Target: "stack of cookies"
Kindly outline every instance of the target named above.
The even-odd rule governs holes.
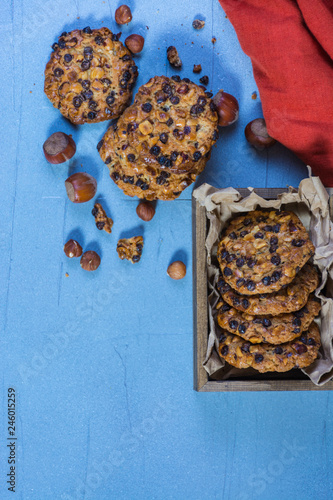
[[[297,216],[293,212],[272,210],[255,210],[232,220],[224,232],[218,247],[217,255],[222,273],[217,285],[222,298],[217,305],[217,320],[222,330],[219,342],[219,355],[230,364],[238,368],[252,367],[260,372],[272,371],[285,372],[295,367],[303,368],[309,365],[316,359],[320,345],[320,335],[319,328],[313,320],[320,313],[320,302],[313,294],[319,283],[319,276],[314,266],[309,261],[315,250],[306,230]]]
[[[152,200],[156,199],[169,200],[177,198],[183,190],[195,181],[198,174],[202,172],[210,155],[211,149],[218,137],[218,117],[211,93],[205,91],[205,87],[199,86],[186,78],[182,79],[177,75],[171,78],[163,76],[156,76],[140,87],[132,105],[128,107],[118,120],[117,125],[110,127],[97,147],[102,159],[109,169],[111,178],[127,195]]]

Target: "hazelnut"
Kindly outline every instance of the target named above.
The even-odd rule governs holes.
[[[117,24],[121,25],[129,23],[132,19],[132,15],[130,7],[126,5],[122,5],[116,9],[115,14],[115,20]]]
[[[95,196],[97,189],[97,182],[95,178],[89,174],[84,172],[73,173],[65,182],[65,185],[68,197],[74,203],[80,203],[87,202]]]
[[[216,106],[218,115],[219,116],[218,123],[222,127],[230,125],[234,123],[238,120],[239,112],[239,105],[237,99],[232,95],[227,93],[221,90],[213,97],[213,101]]]
[[[186,267],[184,263],[180,261],[174,261],[174,262],[170,264],[167,270],[167,274],[173,279],[175,280],[179,280],[185,277],[186,273]]]
[[[82,255],[82,249],[81,245],[75,240],[71,239],[64,244],[64,251],[67,257],[71,258],[76,257],[78,257]]]
[[[80,262],[81,267],[85,270],[88,271],[92,271],[96,270],[99,266],[101,261],[100,256],[94,251],[86,251],[82,256]]]
[[[245,136],[248,142],[252,145],[258,150],[261,151],[272,146],[276,143],[276,140],[270,136],[267,131],[265,120],[261,118],[258,118],[248,123],[245,129]]]
[[[144,39],[141,35],[133,34],[132,34],[125,39],[125,44],[128,49],[133,53],[137,53],[141,52],[144,46]]]
[[[136,214],[137,212],[138,217],[144,221],[149,221],[153,218],[155,214],[155,210],[154,206],[150,203],[146,201],[142,202],[140,202],[136,209]]]
[[[62,132],[56,132],[51,135],[43,144],[43,149],[45,157],[49,163],[54,164],[59,164],[63,163],[73,157],[76,151],[76,146],[74,141],[71,136],[66,134]]]
[[[202,29],[205,25],[205,21],[197,19],[195,19],[192,23],[193,28],[197,30],[198,30]]]

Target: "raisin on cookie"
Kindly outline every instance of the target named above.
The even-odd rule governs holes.
[[[231,365],[238,368],[247,368],[251,367],[262,373],[269,371],[282,372],[288,371],[294,368],[303,368],[309,366],[317,357],[320,344],[320,334],[318,326],[313,322],[309,327],[308,331],[304,332],[297,338],[292,341],[275,346],[266,343],[256,344],[252,344],[239,336],[223,331],[219,341],[219,346],[218,351],[220,356]]]
[[[257,210],[241,216],[231,221],[218,245],[217,256],[224,279],[232,288],[242,294],[249,295],[274,292],[279,290],[294,279],[297,273],[314,254],[315,249],[304,226],[297,216],[293,212],[272,210],[271,211]]]
[[[142,235],[126,239],[120,239],[117,244],[117,251],[118,255],[121,260],[127,259],[132,263],[136,263],[140,261],[144,243]]]
[[[130,52],[118,39],[118,35],[113,34],[107,27],[93,30],[88,27],[82,30],[75,30],[69,33],[63,33],[52,47],[53,51],[45,70],[45,78],[44,91],[54,106],[68,119],[75,124],[93,123],[117,118],[128,105],[132,95],[132,89],[137,79],[138,71]]]
[[[238,335],[252,343],[257,343],[264,342],[274,344],[278,344],[289,341],[295,338],[308,328],[314,319],[319,314],[321,307],[320,300],[311,294],[307,303],[301,310],[290,313],[283,313],[276,316],[268,315],[260,316],[252,315],[238,311],[222,300],[217,306],[218,310],[217,319],[220,327]]]
[[[202,172],[210,155],[211,149],[218,137],[218,117],[214,103],[201,87],[186,79],[181,80],[178,76],[171,78],[162,76],[152,78],[138,90],[133,105],[127,108],[118,121],[117,125],[109,128],[97,148],[103,161],[109,167],[111,179],[128,195],[150,200],[157,199],[167,200],[176,198],[188,186],[194,182],[198,174]]]
[[[250,295],[246,296],[240,294],[236,291],[232,289],[230,285],[225,281],[223,277],[220,277],[216,285],[224,301],[238,310],[249,314],[260,315],[266,315],[264,314],[275,315],[296,311],[302,308],[308,300],[309,294],[315,290],[319,284],[319,275],[314,266],[307,263],[299,272],[290,284],[276,292],[269,294]]]

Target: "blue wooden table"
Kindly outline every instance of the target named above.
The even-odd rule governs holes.
[[[113,15],[118,2],[95,0],[12,0],[1,5],[1,123],[2,153],[1,157],[0,302],[0,347],[2,382],[0,441],[0,497],[33,500],[87,499],[102,500],[211,500],[215,499],[246,500],[330,500],[332,494],[332,396],[328,391],[297,393],[195,393],[192,388],[192,280],[191,187],[174,202],[158,202],[154,219],[146,224],[136,217],[137,200],[126,197],[112,182],[95,148],[107,127],[107,123],[74,127],[54,109],[43,93],[43,74],[51,46],[61,32],[77,28],[106,26],[118,32]],[[256,89],[249,59],[241,52],[235,32],[217,1],[171,0],[165,2],[130,0],[134,21],[123,29],[122,41],[131,32],[145,36],[145,50],[136,58],[140,73],[136,88],[155,75],[174,74],[166,58],[166,47],[176,44],[184,64],[180,74],[196,81],[204,74],[210,77],[208,88],[215,92],[221,88],[235,95],[240,103],[240,121],[224,131],[198,184],[207,182],[219,187],[283,187],[297,184],[307,173],[305,166],[280,144],[267,152],[257,153],[244,140],[244,127],[250,120],[262,116],[260,97],[251,98]],[[92,203],[73,205],[66,196],[64,181],[70,173],[84,170],[98,178],[98,199],[102,201],[115,223],[112,235],[96,231],[91,214]],[[77,154],[67,163],[56,167],[47,163],[42,154],[42,143],[56,130],[72,134],[77,144]],[[70,237],[77,237],[85,249],[97,249],[103,259],[99,270],[90,274],[63,254],[63,244]],[[136,266],[119,260],[115,248],[119,236],[143,233],[146,242],[142,259]],[[165,274],[168,264],[177,258],[185,262],[188,270],[186,278],[176,283]],[[16,440],[8,434],[8,388],[16,393]],[[11,451],[15,454],[15,494],[9,490]],[[199,16],[207,21],[203,31],[194,31],[192,21]],[[193,64],[202,64],[202,75],[192,74]]]

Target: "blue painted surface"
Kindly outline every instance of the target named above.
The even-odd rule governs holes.
[[[198,394],[192,390],[192,280],[191,187],[175,202],[158,202],[156,215],[150,223],[142,223],[134,213],[138,201],[126,197],[110,180],[95,148],[108,124],[74,127],[53,108],[43,93],[43,73],[54,39],[64,30],[105,25],[118,32],[113,18],[118,2],[78,0],[15,0],[2,3],[1,92],[2,118],[0,125],[3,152],[1,160],[0,302],[2,394],[0,418],[0,499],[15,498],[27,500],[90,499],[98,500],[133,499],[327,500],[332,498],[332,395],[328,393],[234,393]],[[244,126],[252,119],[261,116],[260,99],[250,98],[256,88],[248,58],[241,52],[235,32],[218,3],[193,0],[158,2],[147,0],[127,2],[133,9],[133,22],[122,30],[125,35],[138,31],[146,40],[144,51],[137,58],[140,74],[137,87],[156,74],[174,74],[166,61],[166,46],[176,44],[184,64],[180,74],[198,80],[204,73],[210,77],[209,90],[222,88],[238,97],[241,111],[238,123],[224,131],[198,184],[206,181],[218,187],[234,186],[275,187],[298,184],[307,173],[304,165],[279,144],[268,152],[256,153],[244,140]],[[67,200],[63,183],[69,172],[87,170],[98,179],[98,199],[102,199],[115,223],[112,235],[96,231],[90,213],[92,203],[76,207]],[[50,133],[60,130],[72,134],[77,144],[77,155],[67,164],[55,167],[46,163],[41,146]],[[16,495],[7,490],[8,456],[7,387],[15,387],[17,395]],[[98,249],[103,259],[99,271],[89,274],[63,255],[63,242],[75,234],[86,248]],[[142,228],[146,244],[141,262],[134,266],[118,259],[115,249],[118,237],[136,232]],[[166,268],[176,255],[186,262],[189,271],[185,279],[176,283],[166,276]],[[190,24],[199,15],[207,21],[203,31],[194,31]],[[191,74],[193,65],[201,63],[204,70],[200,76]]]

